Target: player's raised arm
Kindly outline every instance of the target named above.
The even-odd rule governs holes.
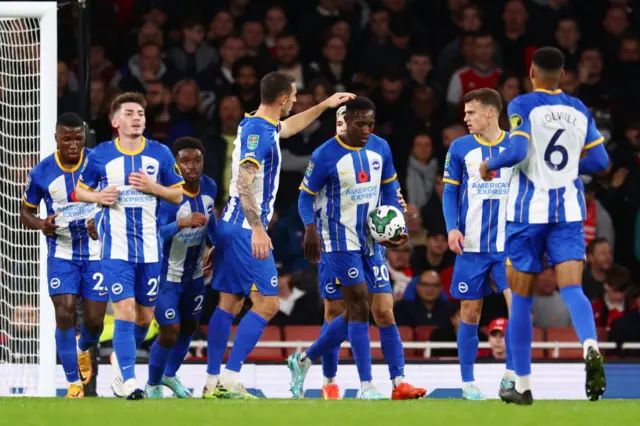
[[[458,229],[459,205],[458,206],[460,184],[462,180],[462,163],[458,155],[456,155],[456,144],[454,140],[447,154],[445,160],[445,168],[443,180],[445,187],[442,200],[443,210],[448,237],[449,249],[459,255],[463,255],[464,242],[464,238],[462,234]]]
[[[354,94],[346,92],[338,92],[319,104],[303,112],[297,114],[281,122],[281,132],[280,134],[282,138],[288,138],[298,133],[308,126],[322,114],[326,110],[330,108],[335,108],[348,101],[355,98]]]

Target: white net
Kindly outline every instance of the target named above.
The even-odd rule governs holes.
[[[38,18],[1,18],[0,23],[0,395],[34,395],[38,393],[39,332],[39,316],[40,236],[38,232],[25,229],[20,222],[19,211],[29,171],[39,161],[41,149],[40,142],[40,27]]]

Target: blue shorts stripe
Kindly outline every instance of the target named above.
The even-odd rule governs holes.
[[[566,221],[566,212],[564,200],[564,196],[566,192],[566,188],[562,187],[557,190],[557,195],[559,204],[559,208],[557,214],[557,218],[559,223],[567,222]]]
[[[522,174],[526,182],[526,187],[527,189],[524,198],[523,207],[524,211],[522,212],[523,222],[528,223],[530,219],[529,216],[530,212],[529,207],[534,194],[534,187],[532,182]]]
[[[500,200],[490,200],[490,223],[489,230],[490,234],[489,243],[489,251],[494,252],[498,252],[497,246],[498,226],[499,216],[499,212]]]
[[[143,230],[142,207],[135,207],[133,209],[135,232],[135,262],[138,263],[144,263],[145,259],[144,258]]]
[[[490,200],[483,200],[482,203],[481,232],[480,245],[480,249],[484,251],[489,251],[490,245],[489,237],[490,231],[489,226],[491,218],[490,217]]]

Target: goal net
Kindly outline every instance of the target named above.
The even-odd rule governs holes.
[[[55,150],[54,132],[57,100],[56,89],[56,37],[56,2],[0,2],[0,396],[18,395],[37,396],[55,396],[55,352],[54,331],[55,323],[53,307],[47,293],[46,264],[46,244],[42,233],[25,229],[20,222],[20,207],[30,169],[40,160]]]

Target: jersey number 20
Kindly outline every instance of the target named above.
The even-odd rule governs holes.
[[[568,161],[568,151],[564,146],[557,144],[558,140],[562,134],[566,129],[560,129],[555,132],[550,141],[546,149],[544,154],[544,158],[545,162],[549,168],[555,171],[559,171],[564,169],[567,165]],[[559,153],[561,157],[559,163],[554,163],[551,158],[553,153]]]

